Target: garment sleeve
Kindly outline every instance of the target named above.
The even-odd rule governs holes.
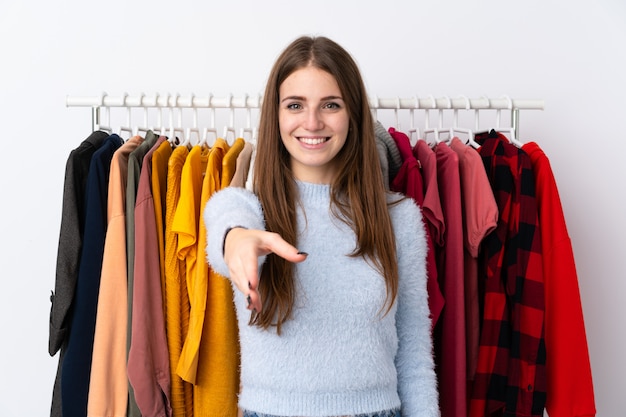
[[[223,245],[226,232],[234,227],[243,227],[249,229],[265,230],[265,223],[260,202],[254,194],[246,189],[237,187],[228,187],[215,193],[207,203],[203,214],[207,231],[207,244],[206,248],[207,260],[213,270],[224,277],[231,277],[223,256]],[[265,255],[259,258],[259,267],[264,263]]]
[[[395,360],[398,377],[398,391],[401,401],[402,413],[403,417],[440,417],[436,379],[434,368],[433,348],[428,304],[426,267],[427,245],[425,229],[420,209],[411,199],[406,199],[394,209],[402,212],[401,216],[393,216],[398,252],[399,284],[397,300],[396,323],[398,338],[398,349]]]

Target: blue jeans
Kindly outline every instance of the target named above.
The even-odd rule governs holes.
[[[360,414],[353,417],[402,417],[399,409],[391,410],[365,414]],[[281,416],[276,416],[264,414],[257,413],[252,411],[248,411],[244,410],[243,417],[279,417]]]

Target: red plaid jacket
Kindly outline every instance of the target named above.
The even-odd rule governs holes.
[[[484,239],[480,258],[481,268],[479,272],[481,298],[481,333],[477,371],[470,394],[469,417],[496,416],[542,416],[546,398],[546,383],[544,329],[544,286],[543,282],[541,240],[532,166],[528,155],[512,144],[501,134],[477,135],[477,140],[481,145],[479,151],[484,163],[500,213],[497,228]]]

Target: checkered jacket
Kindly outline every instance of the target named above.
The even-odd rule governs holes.
[[[530,159],[527,154],[517,147],[509,143],[505,137],[493,132],[477,136],[476,140],[482,145],[479,149],[500,213],[497,228],[483,240],[479,271],[481,310],[481,332],[476,376],[470,391],[469,417],[495,416],[542,416],[546,398],[546,382],[544,330],[544,291],[541,242],[533,172]]]

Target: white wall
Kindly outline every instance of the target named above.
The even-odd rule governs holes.
[[[576,1],[383,1],[379,2],[322,0],[314,2],[270,1],[187,1],[30,1],[4,0],[0,5],[0,116],[4,153],[0,167],[0,237],[0,273],[3,279],[0,294],[0,416],[47,416],[58,358],[47,355],[49,296],[54,283],[64,169],[68,153],[90,133],[90,110],[83,108],[65,108],[65,95],[93,96],[105,91],[112,95],[167,92],[225,95],[261,92],[270,66],[279,51],[299,34],[326,34],[345,46],[358,60],[371,93],[382,97],[424,95],[508,96],[545,100],[545,111],[521,113],[521,141],[537,141],[551,159],[575,251],[595,384],[598,417],[616,416],[623,407],[623,379],[626,374],[626,333],[624,328],[626,281],[625,165],[626,140],[622,123],[626,104],[626,8],[622,0]]]

